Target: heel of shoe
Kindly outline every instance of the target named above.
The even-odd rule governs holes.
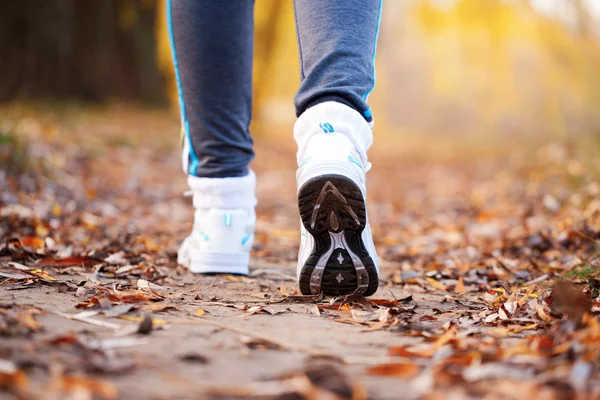
[[[247,275],[249,271],[249,266],[250,254],[246,252],[228,253],[207,252],[191,250],[190,255],[191,260],[189,268],[192,273],[207,274],[230,274]]]
[[[299,274],[299,286],[303,294],[316,294],[322,292],[327,295],[341,295],[353,293],[371,295],[376,292],[378,285],[378,273],[374,262],[362,239],[362,233],[367,223],[365,202],[360,188],[350,179],[342,175],[328,174],[312,178],[300,187],[298,194],[298,202],[302,222],[306,231],[313,239],[313,247],[308,258],[304,261]]]

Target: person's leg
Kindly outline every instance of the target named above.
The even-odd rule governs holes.
[[[368,122],[372,122],[372,114],[366,102],[375,85],[375,73],[374,62],[383,0],[294,0],[300,58],[302,83],[295,97],[295,104],[297,116],[301,115],[305,110],[317,104],[329,101],[335,101],[349,106],[360,112]]]
[[[173,57],[178,86],[184,138],[184,164],[187,173],[193,176],[216,178],[244,176],[248,174],[248,165],[253,157],[252,140],[249,133],[252,105],[253,12],[254,0],[167,0],[167,22],[169,27]]]
[[[367,161],[367,151],[372,143],[372,128],[373,117],[367,99],[375,84],[374,60],[382,5],[382,0],[294,0],[301,66],[302,82],[295,98],[295,103],[298,119],[294,127],[294,136],[298,144],[298,200],[302,224],[301,245],[299,254],[298,275],[300,288],[303,294],[324,293],[334,295],[356,292],[367,295],[373,294],[378,288],[378,262],[367,218],[365,174],[371,166]]]
[[[253,157],[252,142],[249,132],[252,104],[253,12],[254,0],[167,0],[167,22],[169,27],[173,58],[179,94],[183,136],[183,164],[193,196],[193,202],[196,209],[192,233],[183,243],[178,254],[178,262],[189,267],[193,273],[247,273],[255,221],[255,176],[247,167]]]

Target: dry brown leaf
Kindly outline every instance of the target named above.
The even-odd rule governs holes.
[[[285,283],[283,280],[280,286],[279,291],[283,296],[289,296],[290,294],[287,290]]]
[[[462,277],[463,276],[459,277],[457,284],[455,288],[455,292],[458,294],[462,294],[466,293],[466,288],[465,290],[464,282]]]
[[[584,294],[582,289],[572,282],[564,280],[558,280],[552,287],[552,297],[553,299],[552,308],[558,312],[564,314],[577,322],[581,320],[585,313],[591,312],[592,302],[590,298]]]
[[[384,364],[374,365],[366,368],[366,373],[372,375],[401,377],[408,378],[416,376],[419,373],[420,369],[417,365],[408,363],[390,363]]]
[[[63,376],[61,380],[61,392],[65,394],[81,390],[87,391],[100,398],[108,400],[116,399],[118,395],[118,391],[114,385],[106,381],[102,380],[93,379],[89,377],[81,376]]]
[[[410,350],[404,346],[393,346],[388,349],[388,353],[390,356],[403,357],[409,358],[414,357],[421,357],[421,354],[414,352]]]
[[[457,327],[456,325],[451,325],[443,334],[438,337],[434,343],[427,347],[419,348],[408,348],[401,346],[396,346],[388,348],[388,354],[391,356],[410,357],[431,358],[439,349],[452,341],[456,337]]]
[[[38,237],[25,237],[20,239],[21,244],[29,250],[35,252],[39,250],[43,250],[45,246],[45,240]]]
[[[540,318],[541,319],[546,322],[550,322],[554,321],[554,318],[553,318],[546,313],[543,306],[536,301],[532,302],[534,303],[529,303],[534,305],[534,308],[537,314]]]
[[[165,304],[155,303],[154,303],[142,306],[142,310],[146,310],[154,312],[160,312],[166,310],[178,310],[178,307],[174,304],[169,303]]]
[[[240,336],[239,341],[251,349],[259,349],[263,350],[266,349],[270,349],[274,350],[281,349],[279,345],[263,338],[257,338],[246,336]]]
[[[82,266],[87,267],[102,263],[102,260],[98,260],[90,257],[82,256],[74,256],[70,257],[61,259],[55,259],[51,257],[44,258],[37,261],[34,265],[41,267],[61,267],[78,266]]]
[[[143,319],[140,323],[138,327],[137,333],[142,334],[146,334],[144,335],[150,334],[153,328],[153,320],[151,316],[151,314],[146,314]]]
[[[4,360],[0,360],[0,389],[11,391],[19,397],[28,398],[29,388],[29,380],[25,372],[17,368],[17,367],[12,361]]]

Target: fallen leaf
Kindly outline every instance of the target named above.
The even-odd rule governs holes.
[[[484,321],[486,323],[490,323],[494,321],[500,317],[499,313],[494,313],[487,316]]]
[[[24,371],[17,369],[12,362],[3,360],[0,366],[0,389],[11,391],[23,398],[29,398],[29,380]]]
[[[60,387],[63,394],[74,393],[79,393],[83,389],[103,399],[110,400],[117,398],[118,392],[115,386],[108,382],[83,376],[61,376],[61,383]]]
[[[122,304],[113,307],[110,309],[104,312],[104,315],[108,318],[120,317],[122,315],[132,310],[133,306],[134,305],[128,304]]]
[[[78,266],[82,266],[87,267],[102,263],[102,261],[89,257],[80,257],[75,256],[62,259],[56,259],[49,257],[38,260],[34,265],[41,267],[61,267]]]
[[[145,317],[133,316],[122,315],[122,316],[118,317],[123,320],[141,323],[145,320]],[[167,325],[168,321],[163,319],[153,318],[152,321],[152,325]]]
[[[356,309],[352,309],[351,311],[352,319],[356,321],[361,323],[365,323],[371,321],[377,321],[379,320],[379,316],[377,313],[369,311]]]
[[[238,340],[249,348],[252,349],[262,349],[260,350],[270,349],[274,350],[281,349],[279,345],[268,340],[260,338],[255,338],[247,336],[241,336]]]
[[[374,365],[366,368],[366,373],[372,375],[401,377],[408,378],[416,376],[419,372],[420,368],[416,364],[402,363],[389,363],[385,364]]]
[[[462,294],[466,293],[466,288],[465,290],[464,282],[462,277],[463,276],[459,277],[457,284],[454,289],[457,294]]]
[[[169,289],[165,287],[158,285],[155,284],[143,279],[138,279],[136,285],[138,289],[142,289],[142,290],[146,289],[151,290],[157,290],[166,291]]]
[[[516,311],[518,306],[518,302],[517,301],[513,301],[511,302],[505,302],[503,306],[504,306],[504,308],[510,315],[514,315]]]
[[[547,314],[542,305],[537,302],[537,300],[531,300],[529,303],[536,312],[537,314],[540,318],[541,319],[546,322],[550,322],[554,320],[554,318],[553,318]]]
[[[447,287],[436,280],[432,278],[428,277],[425,277],[425,278],[430,285],[435,289],[445,291],[447,290]]]
[[[450,327],[441,335],[437,338],[435,342],[430,345],[419,348],[408,348],[400,346],[396,346],[388,348],[388,354],[391,356],[412,357],[429,358],[433,357],[438,350],[456,338],[457,326],[455,325],[450,325]]]
[[[264,307],[263,307],[262,311],[267,313],[271,315],[277,315],[282,314],[289,310],[290,309],[278,309],[274,307],[268,306]]]
[[[206,364],[209,363],[209,359],[205,356],[201,354],[197,353],[189,353],[179,356],[179,360],[190,363]]]
[[[33,277],[32,275],[23,273],[9,271],[7,270],[0,270],[0,276],[7,278],[18,280],[32,279]]]
[[[590,312],[592,306],[592,302],[590,298],[584,294],[582,289],[572,282],[565,280],[558,280],[552,287],[552,295],[553,299],[552,308],[558,312],[564,314],[577,322],[581,320],[584,314]]]
[[[124,258],[125,252],[123,251],[119,251],[119,252],[112,254],[104,259],[104,262],[114,265],[125,265],[129,262]]]
[[[195,310],[194,315],[198,317],[200,317],[204,316],[206,312],[205,311],[204,309],[200,308],[199,308]]]
[[[244,316],[251,316],[258,313],[263,312],[263,307],[261,306],[252,306],[251,308],[250,306],[244,314]]]
[[[137,333],[147,335],[148,333],[149,335],[152,330],[153,326],[153,322],[151,314],[146,314],[143,319],[140,323],[138,327]]]
[[[29,250],[35,252],[39,250],[43,250],[45,246],[45,240],[38,237],[25,237],[20,239],[21,244]]]
[[[160,312],[166,310],[178,310],[177,306],[175,304],[169,303],[164,304],[156,303],[152,303],[147,305],[142,306],[142,310],[146,310],[154,312]]]

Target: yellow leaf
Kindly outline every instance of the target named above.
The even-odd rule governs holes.
[[[198,317],[200,317],[204,315],[205,314],[205,310],[201,308],[199,308],[195,311],[194,315]]]
[[[39,277],[50,281],[54,281],[57,280],[46,273],[42,270],[33,270],[28,272],[34,274]]]
[[[438,290],[447,290],[446,286],[442,284],[434,279],[427,277],[426,278],[426,279],[430,285],[434,288]]]
[[[121,316],[120,318],[124,320],[136,322],[141,322],[145,319],[144,318],[135,316]],[[168,321],[161,319],[152,319],[152,324],[155,325],[163,325],[168,323]]]
[[[282,282],[280,287],[279,290],[281,294],[285,296],[289,296],[290,295],[287,290],[284,282]]]

